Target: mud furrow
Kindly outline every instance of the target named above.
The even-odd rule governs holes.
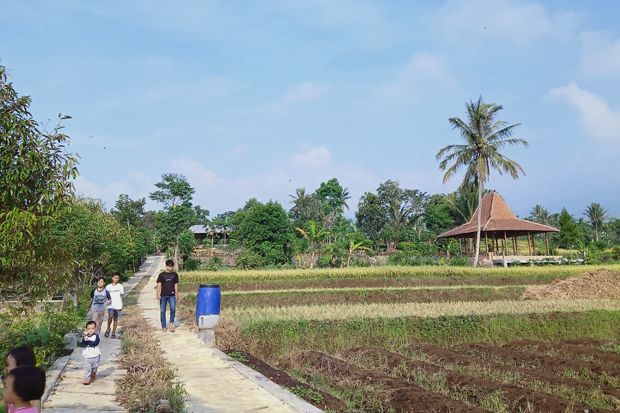
[[[370,362],[374,368],[387,368],[391,370],[405,368],[409,371],[420,371],[424,373],[439,374],[445,378],[447,384],[454,387],[464,389],[468,387],[478,389],[488,393],[498,390],[502,392],[503,398],[507,403],[511,412],[530,411],[532,407],[541,412],[581,412],[585,411],[594,412],[612,412],[608,410],[594,410],[580,403],[537,391],[526,389],[517,385],[507,384],[473,376],[469,374],[454,372],[433,364],[414,360],[397,353],[391,352],[375,347],[362,347],[347,351],[345,354],[361,357],[366,362]],[[480,403],[481,399],[473,394],[473,403]]]
[[[440,346],[432,345],[410,345],[411,350],[419,350],[442,363],[448,363],[466,367],[471,366],[482,366],[491,370],[503,373],[518,373],[520,377],[531,382],[536,381],[544,382],[556,386],[568,386],[575,389],[587,391],[592,389],[592,385],[586,381],[562,376],[544,371],[535,370],[519,367],[508,366],[488,359],[476,354],[471,354],[466,356],[458,352]],[[620,389],[615,389],[609,386],[601,386],[600,389],[604,394],[620,399]]]
[[[553,357],[526,351],[500,347],[483,343],[470,343],[457,346],[453,349],[457,351],[463,351],[469,353],[493,355],[502,359],[512,361],[516,363],[527,365],[537,368],[561,373],[567,369],[578,371],[586,369],[599,375],[606,374],[616,377],[620,377],[620,367],[609,364],[600,364],[557,356]]]
[[[327,378],[338,378],[357,381],[380,387],[383,391],[378,393],[385,403],[398,412],[407,413],[427,413],[431,412],[442,413],[448,413],[485,412],[485,410],[458,402],[437,393],[431,392],[418,386],[412,385],[403,380],[382,374],[377,374],[340,359],[335,358],[323,353],[314,351],[309,351],[297,355],[292,361],[300,367],[309,367],[314,370],[326,374]]]
[[[529,351],[548,352],[556,351],[565,354],[576,356],[590,356],[601,361],[620,364],[620,355],[598,349],[592,347],[566,343],[556,343],[527,340],[517,340],[504,344],[502,347],[506,348]]]

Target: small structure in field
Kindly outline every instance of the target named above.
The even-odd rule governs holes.
[[[483,195],[481,203],[481,255],[486,253],[486,260],[492,263],[499,261],[505,265],[512,262],[526,263],[533,260],[556,259],[560,257],[551,257],[547,233],[560,231],[556,228],[519,218],[513,213],[498,192],[492,191]],[[478,208],[467,223],[439,235],[439,237],[463,239],[471,238],[475,244],[477,229]],[[537,256],[533,234],[544,234],[546,256]],[[527,254],[519,249],[518,237],[527,237]]]

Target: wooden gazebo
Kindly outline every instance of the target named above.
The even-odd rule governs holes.
[[[547,233],[560,231],[553,227],[521,219],[515,216],[498,192],[493,191],[485,194],[482,199],[481,224],[481,254],[484,250],[490,258],[500,255],[504,257],[511,255],[515,257],[522,257],[526,254],[520,254],[517,238],[526,235],[528,243],[528,256],[536,255],[533,235],[543,233],[545,237],[546,255],[550,254],[549,242]],[[477,219],[478,209],[475,210],[469,222],[443,233],[438,237],[455,238],[471,238],[475,241],[477,230]],[[511,241],[513,255],[509,253],[509,240]]]

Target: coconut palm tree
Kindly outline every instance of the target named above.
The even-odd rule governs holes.
[[[462,167],[466,168],[463,183],[478,183],[478,202],[476,248],[474,266],[478,265],[480,245],[481,219],[481,201],[484,185],[489,179],[491,170],[495,170],[501,175],[508,172],[515,180],[521,174],[525,174],[523,168],[516,162],[506,157],[499,151],[506,145],[510,146],[520,144],[527,147],[528,142],[522,139],[512,137],[513,129],[521,124],[508,125],[505,121],[496,120],[496,115],[504,107],[491,103],[487,103],[480,97],[476,102],[472,101],[466,104],[468,118],[466,122],[457,117],[449,118],[450,125],[458,131],[465,142],[464,144],[449,145],[441,149],[436,156],[436,160],[441,160],[439,166],[441,170],[446,171],[443,177],[444,184]]]
[[[600,235],[600,229],[604,221],[607,217],[607,211],[598,203],[591,203],[587,208],[584,214],[587,218],[590,223],[595,229],[595,239],[598,243]]]
[[[530,219],[538,223],[546,225],[551,225],[551,216],[546,208],[539,204],[537,204],[531,209],[530,214]]]

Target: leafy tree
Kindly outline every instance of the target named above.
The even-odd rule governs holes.
[[[508,125],[505,121],[496,120],[496,115],[503,107],[492,103],[485,103],[481,96],[476,102],[470,101],[466,106],[468,117],[467,122],[455,117],[448,119],[453,128],[457,130],[465,141],[465,144],[449,145],[443,148],[438,152],[436,158],[440,160],[439,169],[446,171],[443,178],[444,184],[462,167],[466,168],[463,183],[475,183],[478,187],[478,204],[480,206],[485,183],[489,180],[491,170],[496,170],[499,174],[508,173],[515,179],[525,172],[519,164],[503,155],[500,151],[505,145],[528,145],[527,141],[517,138],[511,138],[513,131],[519,124]],[[478,208],[476,242],[476,249],[474,266],[478,265],[480,245],[481,217],[481,208]]]
[[[572,215],[564,207],[559,216],[559,228],[560,232],[559,234],[560,246],[567,248],[572,248],[577,245],[578,245],[582,238],[582,234],[579,226]]]
[[[195,205],[194,208],[195,220],[193,224],[200,225],[208,225],[210,212],[209,210],[201,208],[199,205]]]
[[[358,208],[355,214],[357,225],[364,234],[372,241],[377,244],[381,238],[382,232],[388,222],[387,215],[379,199],[376,194],[367,191],[361,198],[358,204]]]
[[[600,230],[604,222],[607,217],[607,211],[598,203],[591,203],[587,208],[584,214],[587,218],[590,224],[594,228],[595,234],[595,239],[598,243],[600,236]]]
[[[270,201],[266,204],[262,204],[257,201],[250,202],[232,218],[239,226],[232,234],[239,241],[244,248],[261,257],[264,264],[284,264],[290,262],[291,256],[291,245],[293,233],[287,214],[279,203]]]
[[[303,227],[308,221],[323,222],[324,212],[322,202],[316,194],[308,194],[305,188],[297,188],[295,195],[290,195],[292,207],[289,212],[289,215],[295,227]]]
[[[456,225],[461,225],[469,221],[474,213],[478,205],[478,188],[476,184],[472,183],[462,183],[457,190],[446,199],[449,205]]]
[[[26,96],[19,96],[7,78],[5,68],[0,66],[0,256],[0,279],[3,289],[9,290],[32,303],[37,299],[49,296],[50,292],[48,285],[61,283],[68,269],[66,257],[61,245],[50,244],[45,237],[60,210],[64,207],[72,195],[73,189],[72,181],[77,175],[77,157],[65,150],[69,137],[62,133],[61,120],[68,117],[59,115],[59,122],[50,132],[41,127],[32,117],[29,110],[31,99]]]
[[[129,225],[136,226],[143,225],[145,210],[146,199],[144,198],[133,200],[126,194],[121,194],[115,203],[115,207],[111,210],[111,214],[116,218],[119,223]]]
[[[436,194],[431,196],[426,204],[424,212],[424,222],[427,230],[431,235],[434,238],[441,233],[453,227],[454,225],[454,220],[451,214],[451,205],[449,201],[450,197],[442,194]]]
[[[320,228],[315,221],[312,220],[307,223],[305,228],[296,228],[297,233],[298,233],[304,238],[308,241],[309,250],[310,254],[309,261],[309,267],[312,269],[315,263],[317,257],[320,253],[323,240],[329,235],[329,231],[325,229]]]
[[[326,182],[322,182],[316,192],[317,197],[326,204],[327,213],[332,213],[342,214],[345,208],[349,209],[347,202],[350,198],[350,196],[347,188],[342,187],[337,178],[332,178]]]
[[[179,262],[180,244],[180,237],[182,233],[186,232],[196,219],[194,209],[189,205],[185,203],[169,207],[166,211],[160,211],[156,220],[156,226],[160,243],[163,247],[172,248],[175,263],[178,267]]]
[[[388,251],[395,250],[396,241],[400,238],[407,225],[418,222],[424,212],[424,208],[428,198],[427,194],[418,190],[402,189],[397,181],[389,180],[379,185],[377,189],[377,197],[387,217],[387,224],[383,231],[384,236],[387,242]]]
[[[174,173],[166,173],[162,175],[162,180],[155,185],[159,189],[149,195],[151,199],[161,203],[167,208],[171,208],[179,204],[187,204],[191,203],[195,190],[189,183],[186,177],[182,175]]]

